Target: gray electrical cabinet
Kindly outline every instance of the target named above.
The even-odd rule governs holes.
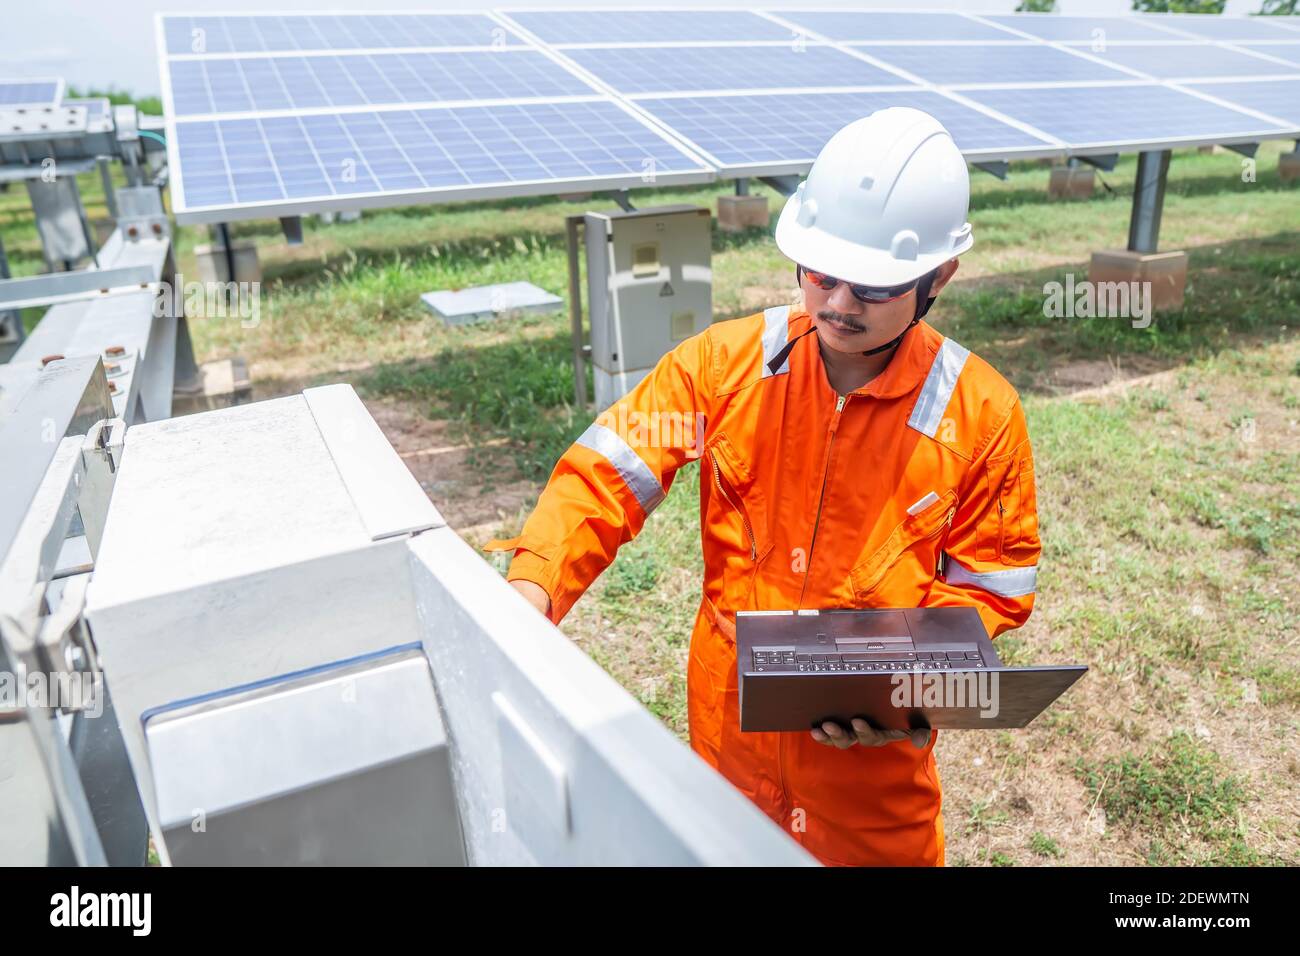
[[[605,408],[640,382],[666,353],[686,338],[704,330],[712,320],[711,275],[711,214],[709,208],[675,205],[624,212],[587,213],[584,220],[591,329],[591,355],[597,408]]]

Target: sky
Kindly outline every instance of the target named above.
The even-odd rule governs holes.
[[[368,6],[359,0],[208,0],[207,4],[184,0],[40,0],[36,3],[6,0],[6,8],[0,15],[0,78],[62,76],[72,86],[123,89],[138,95],[159,94],[158,60],[154,35],[154,15],[158,12],[203,13],[289,11],[362,11]],[[959,9],[974,12],[1010,12],[1017,0],[887,0],[875,3],[858,1],[842,5],[863,8]],[[1071,14],[1111,14],[1128,12],[1130,0],[1058,0],[1059,11]],[[491,5],[470,2],[378,0],[384,11],[453,9],[462,10]],[[621,3],[616,0],[603,0],[591,6],[666,7],[699,7],[699,0],[637,0]],[[558,7],[583,5],[581,0],[501,0],[502,7]],[[1257,12],[1261,0],[1228,0],[1227,13],[1241,14]],[[708,6],[754,8],[754,0],[709,0]],[[800,4],[773,0],[771,7],[795,7]],[[819,0],[818,6],[840,5],[831,0]]]

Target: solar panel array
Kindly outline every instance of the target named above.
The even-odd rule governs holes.
[[[714,173],[704,161],[618,99],[583,78],[493,16],[477,13],[159,17],[174,208],[178,221],[211,221],[426,201],[553,192],[561,188],[611,189],[643,184],[707,181]]]
[[[854,119],[890,105],[916,106],[939,117],[970,161],[1250,141],[1300,134],[1300,17],[977,15],[939,11],[664,10],[644,9],[328,15],[159,16],[158,23],[176,215],[180,221],[214,221],[426,200],[515,195],[804,172],[830,134]]]
[[[64,84],[63,79],[51,78],[30,79],[24,78],[0,79],[0,108],[9,109],[35,107],[52,107],[60,105],[63,96]]]

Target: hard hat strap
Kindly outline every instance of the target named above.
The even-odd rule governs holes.
[[[894,339],[884,345],[860,353],[865,356],[870,356],[896,348],[905,336],[928,312],[936,298],[929,295],[934,280],[938,272],[937,268],[921,277],[916,288],[917,304],[914,317],[907,327]],[[779,353],[767,365],[773,375],[785,362],[797,341],[807,335],[817,330],[814,324],[806,331],[789,340]],[[797,277],[802,267],[797,265]]]
[[[775,375],[787,359],[797,342],[805,336],[816,331],[816,326],[812,325],[809,329],[789,340],[786,344],[768,364],[768,368],[771,374]]]
[[[889,342],[876,348],[862,352],[862,356],[872,356],[896,348],[901,342],[904,337],[926,314],[936,298],[929,295],[932,284],[938,270],[932,270],[921,278],[916,289],[917,304],[914,317],[907,327],[895,338]]]

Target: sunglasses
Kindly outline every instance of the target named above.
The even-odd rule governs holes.
[[[902,298],[912,292],[921,280],[917,279],[900,285],[880,287],[846,283],[855,299],[866,304],[882,304]],[[843,281],[835,277],[799,266],[800,272],[822,291],[831,291]]]

